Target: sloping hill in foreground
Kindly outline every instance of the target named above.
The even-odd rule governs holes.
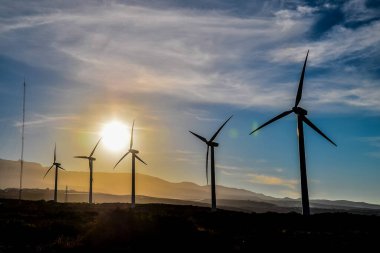
[[[0,228],[2,232],[0,239],[0,252],[200,252],[272,252],[303,251],[307,249],[317,252],[333,251],[340,252],[352,251],[363,252],[369,252],[377,248],[380,234],[380,216],[355,215],[344,213],[317,214],[309,217],[303,217],[299,214],[294,213],[282,214],[274,213],[256,214],[219,210],[213,213],[208,208],[183,205],[148,204],[142,205],[137,205],[136,209],[130,209],[128,204],[107,203],[91,205],[82,203],[57,203],[41,201],[24,201],[0,199]]]

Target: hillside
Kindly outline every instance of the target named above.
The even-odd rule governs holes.
[[[160,199],[161,203],[189,204],[201,206],[208,206],[210,197],[210,186],[202,186],[188,182],[177,183],[169,182],[159,178],[137,173],[136,176],[136,191],[138,203],[158,203]],[[295,211],[299,212],[301,204],[300,199],[282,198],[276,198],[242,189],[231,188],[222,186],[217,186],[217,204],[226,209],[253,212],[265,212],[269,211],[284,212]],[[99,203],[120,202],[129,202],[130,200],[131,177],[130,173],[94,173],[94,200]],[[24,188],[30,188],[24,191],[24,199],[35,200],[48,200],[52,199],[53,194],[51,190],[54,188],[53,172],[43,180],[43,176],[47,169],[36,163],[25,162]],[[88,199],[88,173],[84,172],[65,171],[59,175],[59,189],[58,200],[64,202],[64,188],[67,184],[69,188],[69,202],[86,202]],[[380,206],[372,204],[342,200],[337,201],[325,200],[311,200],[311,208],[316,212],[320,212],[320,210],[343,210],[353,212],[367,212],[376,214],[380,214]],[[0,196],[4,198],[17,198],[18,191],[11,189],[18,185],[19,161],[0,160],[0,187],[5,190],[0,191]]]
[[[343,213],[326,214],[317,214],[310,217],[304,217],[297,213],[281,214],[272,213],[260,214],[252,214],[219,210],[213,213],[207,208],[184,205],[180,206],[176,205],[153,204],[137,205],[136,209],[131,209],[125,204],[68,204],[39,201],[21,201],[0,199],[0,228],[2,232],[0,239],[0,252],[7,252],[192,252],[206,251],[215,252],[250,252],[279,250],[284,251],[300,251],[306,248],[321,252],[334,250],[338,252],[351,251],[366,252],[375,249],[380,235],[380,216],[366,216]]]
[[[209,186],[201,186],[190,182],[172,183],[159,178],[147,175],[136,173],[136,194],[161,198],[166,198],[188,200],[192,200],[196,201],[210,198]],[[131,174],[127,173],[113,172],[115,173],[94,172],[94,192],[117,195],[129,194],[131,187]],[[25,162],[24,185],[25,188],[54,188],[54,173],[49,174],[44,180],[43,177],[47,169],[36,163]],[[72,190],[87,192],[88,188],[89,173],[85,172],[63,171],[59,176],[59,189],[64,189],[66,185]],[[19,183],[19,161],[0,160],[0,186],[2,189],[9,188],[16,188]],[[266,200],[275,200],[275,198],[241,189],[232,188],[221,186],[217,186],[217,193],[219,198],[230,199],[239,199],[259,201]]]

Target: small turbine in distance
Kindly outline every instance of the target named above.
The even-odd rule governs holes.
[[[130,153],[132,154],[132,185],[131,204],[131,208],[135,208],[135,158],[136,158],[140,161],[146,165],[148,165],[137,155],[139,152],[138,150],[132,149],[133,143],[133,136],[134,122],[136,121],[133,121],[132,129],[131,132],[130,147],[127,153],[123,155],[119,161],[118,161],[114,167],[114,170],[118,164]]]
[[[75,158],[87,159],[89,162],[90,176],[90,180],[89,197],[89,203],[92,204],[92,192],[93,174],[93,161],[97,160],[96,159],[93,155],[98,145],[102,138],[100,138],[98,142],[96,144],[94,148],[90,154],[89,156],[74,156],[74,158]]]
[[[53,163],[49,169],[48,169],[43,178],[44,179],[51,169],[55,166],[55,181],[54,198],[54,202],[57,202],[57,190],[58,174],[58,169],[66,170],[61,166],[61,164],[57,162],[56,161],[56,145],[55,143],[54,154],[54,159]]]
[[[297,116],[297,126],[299,149],[299,153],[301,181],[302,207],[303,205],[303,215],[307,216],[310,215],[309,199],[308,192],[307,178],[306,169],[306,163],[304,142],[303,121],[323,137],[335,146],[338,146],[329,138],[318,128],[306,117],[308,111],[298,106],[301,100],[305,70],[309,51],[308,51],[305,59],[300,79],[296,98],[294,107],[290,110],[282,113],[270,120],[265,123],[250,133],[251,134],[268,125],[290,114],[291,113],[295,113]]]
[[[216,188],[215,181],[215,165],[214,152],[214,148],[219,146],[219,144],[215,142],[214,141],[217,136],[221,130],[232,117],[231,115],[224,123],[215,133],[211,138],[212,139],[208,140],[205,138],[191,131],[188,131],[192,134],[198,138],[205,143],[206,143],[207,147],[206,158],[206,173],[207,185],[208,183],[208,162],[209,150],[211,147],[211,189],[212,209],[214,211],[216,211],[216,191],[215,186]]]

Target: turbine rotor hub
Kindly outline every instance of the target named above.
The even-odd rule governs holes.
[[[129,151],[134,154],[138,154],[139,152],[139,151],[134,149],[130,149]]]
[[[208,142],[208,145],[213,147],[217,147],[220,145],[218,143],[214,142]]]
[[[54,163],[55,166],[60,166],[62,164],[58,163]]]
[[[307,110],[304,109],[300,107],[293,107],[292,109],[294,113],[296,113],[298,115],[307,115]]]
[[[92,161],[95,161],[97,159],[94,157],[89,157],[88,159]]]

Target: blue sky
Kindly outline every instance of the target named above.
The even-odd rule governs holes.
[[[309,48],[310,52],[301,106],[309,111],[309,118],[339,145],[337,149],[305,126],[305,136],[310,194],[310,198],[345,199],[379,203],[380,181],[380,79],[379,73],[380,19],[380,4],[376,1],[187,1],[159,0],[155,1],[71,1],[3,1],[0,10],[0,157],[4,159],[18,159],[20,154],[20,128],[23,78],[27,81],[27,114],[25,159],[47,165],[51,163],[51,152],[56,141],[60,159],[68,170],[86,170],[85,165],[71,156],[88,154],[98,138],[102,125],[114,119],[130,124],[136,118],[136,146],[150,166],[138,168],[139,172],[156,176],[172,181],[190,181],[200,184],[206,184],[204,169],[206,147],[187,132],[191,130],[209,138],[224,120],[235,114],[217,140],[221,146],[216,150],[218,184],[247,189],[274,196],[299,197],[299,174],[295,117],[291,115],[267,127],[254,136],[248,136],[253,127],[292,107],[294,101],[303,60]],[[99,145],[96,170],[109,171],[124,151],[112,152]],[[127,162],[121,170],[129,171]]]

